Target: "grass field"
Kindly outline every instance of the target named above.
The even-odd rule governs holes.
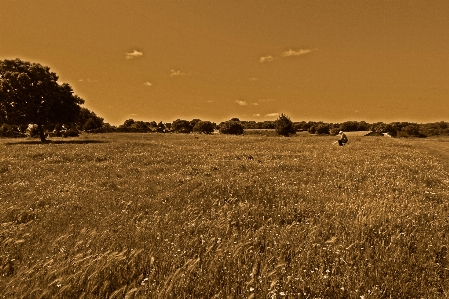
[[[83,135],[76,139],[56,139],[49,144],[17,139],[0,139],[0,298],[413,298],[449,298],[449,175],[443,158],[424,150],[420,143],[389,138],[369,137],[357,138],[344,147],[332,145],[335,137],[292,137],[150,134]]]

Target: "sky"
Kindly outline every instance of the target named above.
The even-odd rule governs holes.
[[[258,121],[275,120],[282,112],[295,121],[309,121],[342,122],[352,120],[372,122],[408,121],[422,123],[449,120],[449,0],[421,1],[331,0],[260,0],[256,1],[206,0],[107,0],[0,0],[0,60],[17,58],[46,65],[59,76],[59,81],[69,83],[77,94],[85,100],[84,106],[114,125],[121,125],[126,119],[171,122],[177,119],[197,119],[219,122],[235,118]]]

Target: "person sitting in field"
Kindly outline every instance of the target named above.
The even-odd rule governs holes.
[[[338,140],[339,146],[343,146],[344,145],[348,142],[348,138],[347,137],[342,130],[341,132],[340,130],[339,135],[340,135],[340,139]]]

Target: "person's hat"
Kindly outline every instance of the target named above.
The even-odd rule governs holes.
[[[342,134],[343,132],[344,131],[339,131],[339,134]]]

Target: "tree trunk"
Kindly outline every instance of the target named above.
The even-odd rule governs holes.
[[[41,141],[42,142],[46,142],[46,140],[43,128],[41,124],[37,124],[38,128]]]

